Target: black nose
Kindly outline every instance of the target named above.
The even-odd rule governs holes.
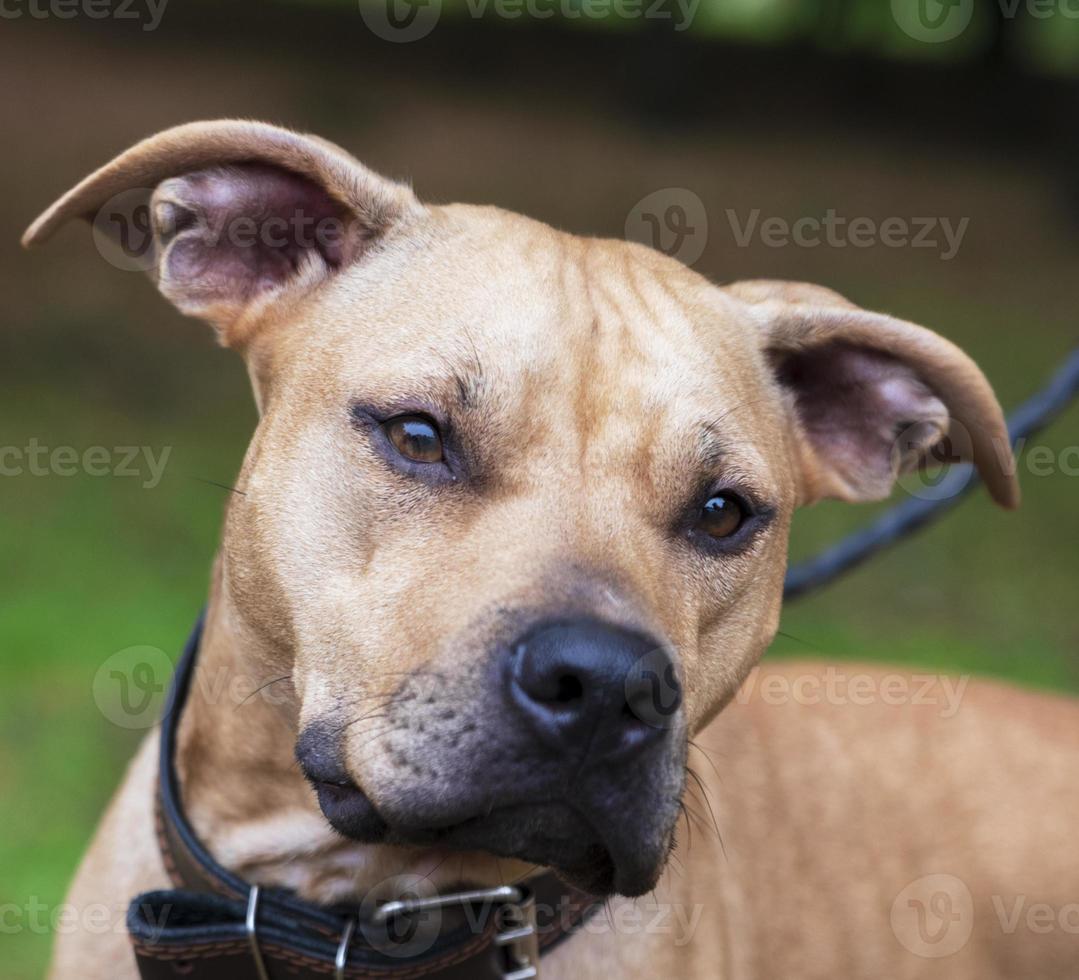
[[[595,620],[546,623],[532,629],[513,646],[508,681],[511,699],[543,741],[557,750],[580,749],[592,757],[610,756],[640,749],[662,738],[680,708],[681,696],[671,655],[656,638]]]

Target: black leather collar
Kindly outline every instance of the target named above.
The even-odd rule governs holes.
[[[191,685],[203,624],[200,616],[176,669],[162,722],[155,824],[162,858],[175,889],[139,894],[129,906],[127,924],[142,980],[173,980],[180,975],[195,980],[278,980],[282,978],[439,978],[443,980],[524,979],[538,975],[538,954],[550,950],[579,927],[597,906],[595,898],[561,883],[549,872],[521,886],[450,895],[400,905],[396,910],[314,905],[282,889],[255,887],[215,861],[197,837],[184,813],[175,761],[178,724]]]

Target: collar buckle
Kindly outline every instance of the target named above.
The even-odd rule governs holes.
[[[531,980],[539,976],[539,948],[535,898],[530,889],[522,886],[506,886],[457,892],[426,898],[396,900],[384,903],[375,910],[371,921],[381,924],[394,916],[477,903],[497,905],[494,943],[501,953],[500,966],[504,980]]]
[[[259,885],[252,885],[249,891],[245,921],[245,930],[256,973],[260,980],[270,980],[259,944],[257,921],[259,902],[261,890]]]
[[[502,907],[499,925],[494,941],[503,951],[503,980],[530,980],[539,976],[539,947],[535,897],[531,892],[518,889],[521,897],[515,902],[508,902]]]

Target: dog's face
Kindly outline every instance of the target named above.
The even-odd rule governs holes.
[[[683,792],[688,738],[728,700],[771,640],[778,622],[789,523],[796,505],[824,496],[879,500],[897,474],[950,434],[954,451],[975,460],[1000,502],[1015,502],[1000,412],[982,375],[957,349],[921,328],[859,310],[826,289],[750,282],[721,289],[662,255],[633,244],[577,238],[494,208],[420,206],[406,189],[375,177],[332,147],[254,124],[220,123],[174,130],[129,152],[68,196],[31,234],[44,234],[68,213],[90,212],[126,182],[152,188],[160,288],[183,309],[208,318],[248,359],[262,415],[226,519],[221,583],[235,620],[268,665],[291,673],[298,757],[332,826],[359,840],[479,851],[555,868],[593,893],[639,894],[654,886],[668,854]],[[227,227],[241,217],[262,223],[301,212],[343,233],[231,240]]]
[[[638,246],[576,239],[495,209],[450,207],[427,218],[422,250],[390,250],[340,275],[266,341],[274,364],[260,428],[239,484],[246,494],[231,505],[225,542],[231,596],[248,621],[272,631],[271,642],[290,656],[305,737],[301,757],[319,783],[350,780],[365,796],[321,785],[323,809],[346,832],[489,846],[501,853],[578,872],[592,889],[636,892],[650,888],[665,858],[682,791],[687,736],[733,688],[768,644],[777,623],[786,531],[796,494],[782,406],[750,324],[727,296],[672,261]]]

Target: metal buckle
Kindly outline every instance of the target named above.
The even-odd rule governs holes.
[[[505,980],[530,980],[539,976],[539,949],[534,896],[528,888],[507,885],[493,888],[459,892],[427,898],[397,900],[384,903],[375,910],[371,920],[380,925],[393,916],[480,902],[498,903],[504,914],[494,938],[494,944],[503,951],[502,975]]]
[[[494,941],[505,952],[504,980],[528,980],[539,977],[539,948],[535,898],[531,891],[522,891],[517,902],[507,902],[503,907],[506,917],[501,930],[496,935]]]
[[[257,932],[257,913],[260,894],[260,886],[255,885],[250,888],[245,923],[245,927],[254,963],[259,980],[270,980],[259,946]]]
[[[357,922],[355,918],[349,920],[343,933],[335,958],[335,970],[334,974],[335,980],[344,980],[349,948]]]

